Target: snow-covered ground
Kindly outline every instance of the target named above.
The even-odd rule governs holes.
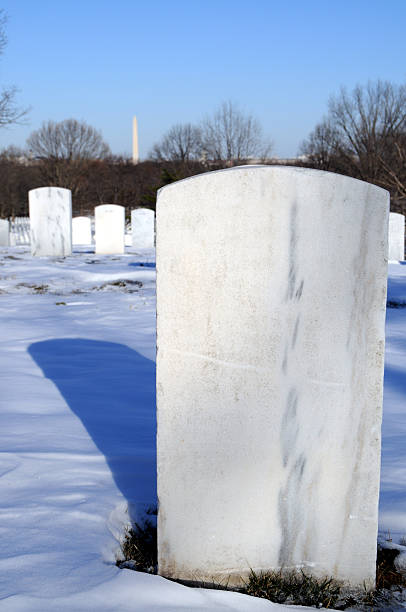
[[[154,251],[127,249],[125,256],[95,256],[90,248],[78,248],[66,259],[32,258],[27,247],[0,248],[0,610],[7,612],[74,612],[96,610],[100,612],[216,610],[266,611],[282,606],[236,593],[187,588],[155,576],[118,568],[114,564],[125,525],[156,503],[155,476],[155,270]],[[383,438],[382,482],[380,521],[383,536],[389,529],[394,541],[406,534],[406,370],[406,308],[388,308]],[[390,263],[389,301],[406,304],[406,266]]]

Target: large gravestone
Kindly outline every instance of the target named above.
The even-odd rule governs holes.
[[[250,569],[295,568],[344,580],[353,586],[374,585],[376,560],[387,260],[388,193],[378,187],[337,174],[290,167],[253,166],[208,173],[166,186],[159,193],[157,205],[157,295],[158,540],[159,574],[172,578],[239,583]]]
[[[125,230],[125,207],[117,205],[100,205],[95,208],[95,252],[98,254],[123,254],[125,250],[124,238]]]
[[[389,236],[388,259],[391,260],[404,261],[405,245],[405,216],[401,214],[391,212],[389,216]]]
[[[81,216],[72,219],[72,243],[75,245],[89,245],[92,243],[91,224],[91,219],[87,217]]]
[[[9,246],[10,242],[9,233],[9,221],[5,219],[0,219],[0,246]]]
[[[31,252],[33,256],[52,256],[63,257],[71,254],[72,250],[72,214],[71,191],[67,189],[56,187],[44,187],[35,189],[29,191],[29,207],[31,242]]]
[[[132,246],[136,248],[150,248],[154,247],[155,223],[155,215],[153,210],[140,208],[131,211]]]

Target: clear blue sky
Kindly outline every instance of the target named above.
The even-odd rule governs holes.
[[[228,98],[257,117],[274,144],[273,153],[281,157],[295,156],[301,142],[325,113],[329,96],[338,91],[341,84],[351,88],[357,84],[380,78],[399,83],[406,82],[406,0],[180,0],[3,0],[0,4],[9,16],[7,31],[9,42],[0,62],[0,79],[3,84],[16,84],[20,89],[19,102],[32,107],[26,126],[0,130],[0,147],[12,144],[23,146],[30,132],[50,118],[57,121],[72,117],[86,121],[101,131],[114,153],[131,153],[132,115],[138,117],[141,157],[145,158],[153,144],[176,122],[196,122]]]

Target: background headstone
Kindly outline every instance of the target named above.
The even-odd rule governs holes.
[[[153,210],[140,208],[131,211],[132,242],[132,246],[136,248],[150,248],[154,247],[155,235],[155,215]]]
[[[96,254],[123,254],[125,250],[124,240],[125,228],[125,207],[117,205],[100,205],[95,208],[95,250]]]
[[[58,187],[43,187],[35,189],[29,191],[29,208],[31,239],[31,252],[33,256],[52,256],[63,257],[71,254],[72,250],[72,213],[71,190]]]
[[[10,242],[11,246],[30,245],[30,221],[29,217],[14,217],[10,222]]]
[[[307,169],[273,166],[251,166],[204,174],[160,189],[157,204],[157,312],[158,518],[159,574],[175,578],[240,583],[251,569],[299,568],[318,576],[333,576],[354,586],[375,585],[387,264],[388,193],[378,187],[336,174]]]
[[[72,219],[72,243],[75,245],[90,245],[92,242],[91,223],[91,219],[88,217],[80,216]]]
[[[5,219],[0,219],[0,246],[9,246],[10,242],[9,235],[9,221]]]
[[[389,238],[388,259],[391,260],[404,261],[405,243],[405,216],[401,214],[391,212],[389,216]]]

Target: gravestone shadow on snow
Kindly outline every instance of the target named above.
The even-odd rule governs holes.
[[[130,518],[135,519],[135,511],[156,504],[156,465],[155,368],[155,363],[122,344],[78,338],[74,339],[56,339],[33,343],[27,351],[49,379],[55,384],[72,411],[82,422],[93,441],[105,457],[117,486],[128,502]]]

